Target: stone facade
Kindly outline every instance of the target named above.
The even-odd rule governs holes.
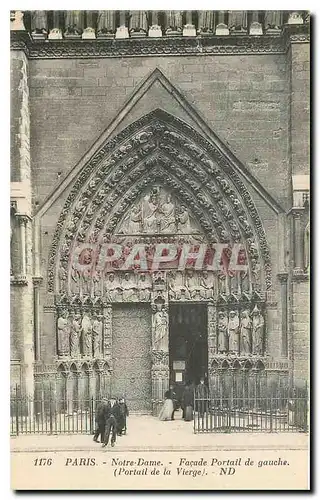
[[[143,379],[132,406],[148,412],[162,397],[169,383],[169,308],[171,303],[206,303],[208,311],[208,382],[214,386],[221,369],[263,369],[286,374],[295,386],[308,380],[309,348],[308,306],[309,288],[309,70],[309,22],[305,12],[262,13],[226,11],[157,13],[101,11],[97,12],[69,11],[67,21],[59,11],[13,12],[11,22],[12,92],[11,137],[11,224],[12,384],[18,384],[23,392],[32,393],[41,377],[58,382],[57,390],[83,397],[104,390],[128,393],[139,377]],[[103,237],[105,242],[123,243],[123,234],[129,250],[137,242],[145,244],[152,254],[152,245],[157,242],[242,244],[248,256],[249,275],[222,276],[206,287],[211,278],[199,271],[181,278],[174,268],[142,280],[131,268],[124,272],[116,272],[113,281],[98,274],[79,273],[72,263],[72,248],[84,243],[89,247]],[[243,343],[234,351],[223,348],[224,330],[233,335],[250,336],[250,349]],[[148,402],[139,406],[142,390]],[[120,385],[120,373],[129,367]]]

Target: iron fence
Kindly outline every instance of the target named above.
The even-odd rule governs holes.
[[[246,398],[221,398],[217,399],[209,397],[207,398],[194,397],[194,432],[197,433],[263,432],[308,432],[308,400],[306,396],[298,397],[282,397]]]

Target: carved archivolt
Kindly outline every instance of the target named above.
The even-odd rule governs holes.
[[[60,215],[52,245],[49,260],[48,289],[57,293],[68,293],[69,288],[63,289],[66,282],[72,282],[71,256],[73,249],[81,243],[116,241],[123,243],[125,237],[136,228],[138,234],[131,238],[130,244],[137,242],[155,243],[163,237],[171,237],[173,242],[180,238],[172,219],[172,229],[166,231],[161,225],[161,219],[149,220],[149,227],[145,220],[139,220],[142,201],[147,200],[156,207],[156,201],[152,201],[153,193],[158,192],[162,198],[161,210],[170,215],[174,204],[176,214],[186,213],[184,220],[190,219],[190,235],[197,233],[206,243],[225,242],[231,244],[242,243],[245,247],[249,262],[249,278],[257,291],[271,288],[271,269],[270,254],[264,230],[258,212],[248,191],[229,161],[217,147],[206,140],[189,125],[161,110],[156,110],[133,123],[104,145],[92,158],[80,173]],[[97,300],[97,295],[90,284],[91,300]],[[128,215],[132,218],[131,230],[128,232]],[[84,286],[87,277],[81,276]],[[84,294],[89,295],[88,289]]]

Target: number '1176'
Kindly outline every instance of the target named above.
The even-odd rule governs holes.
[[[34,461],[34,465],[37,466],[48,466],[52,465],[52,458],[36,458]]]

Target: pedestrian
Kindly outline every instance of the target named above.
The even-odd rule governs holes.
[[[103,442],[102,447],[107,447],[111,433],[111,446],[114,447],[115,445],[117,433],[117,424],[118,426],[117,420],[115,414],[118,415],[119,407],[116,398],[112,398],[109,400],[108,413],[106,421],[104,441]]]
[[[208,389],[204,382],[204,377],[200,377],[200,384],[197,386],[196,391],[196,397],[198,401],[198,405],[197,406],[200,417],[202,418],[204,417],[204,413],[207,412],[208,408]]]
[[[193,418],[194,395],[194,393],[190,384],[191,383],[187,383],[183,393],[182,400],[182,407],[183,411],[182,418],[186,421],[191,421]]]
[[[109,409],[110,405],[108,400],[105,396],[97,407],[96,412],[96,430],[93,439],[95,442],[99,442],[98,439],[100,435],[101,437],[101,442],[103,442],[104,438],[106,422],[109,413]]]
[[[126,430],[126,419],[129,414],[128,408],[124,398],[122,396],[119,401],[119,414],[118,431],[118,435],[121,436],[123,432],[127,431]]]
[[[174,420],[174,413],[178,408],[179,406],[176,393],[174,389],[174,388],[173,384],[170,384],[168,394],[168,398],[172,400],[173,406],[173,410],[171,416],[171,420]]]
[[[159,416],[159,420],[163,421],[172,420],[173,415],[174,413],[174,409],[173,400],[171,399],[172,395],[170,391],[168,389],[165,393],[165,400],[160,412]]]

